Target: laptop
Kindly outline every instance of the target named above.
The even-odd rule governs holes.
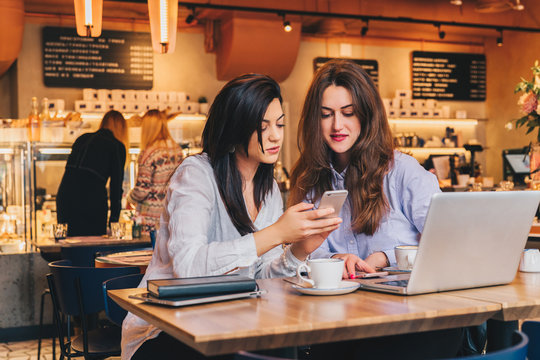
[[[413,268],[409,274],[392,275],[382,278],[358,280],[362,289],[410,295],[505,284],[509,283],[514,279],[540,200],[540,191],[501,191],[493,192],[438,193],[433,195],[425,222]]]

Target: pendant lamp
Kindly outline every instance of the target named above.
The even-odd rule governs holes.
[[[101,35],[102,27],[102,20],[103,0],[74,0],[77,35],[85,37],[98,37]]]
[[[174,52],[176,39],[178,14],[178,0],[148,0],[149,15],[151,31],[152,45],[154,51],[161,54]]]

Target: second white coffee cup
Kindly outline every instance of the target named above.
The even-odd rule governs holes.
[[[414,263],[417,251],[418,251],[418,246],[404,245],[399,245],[401,246],[396,246],[394,250],[398,269],[403,270],[412,270]]]
[[[312,287],[320,289],[333,289],[338,288],[341,282],[344,266],[344,261],[341,259],[330,258],[332,259],[311,259],[306,262],[299,265],[297,269],[297,274],[298,278],[312,285]],[[300,272],[307,271],[309,278],[304,277]]]

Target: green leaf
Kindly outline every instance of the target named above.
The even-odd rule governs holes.
[[[531,133],[534,129],[534,127],[529,127],[526,133],[527,134]]]

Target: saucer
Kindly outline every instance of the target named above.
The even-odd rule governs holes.
[[[339,287],[334,289],[327,289],[309,288],[303,287],[296,285],[292,285],[293,288],[303,294],[310,295],[338,295],[350,293],[356,290],[360,287],[360,283],[349,281],[341,281]]]

